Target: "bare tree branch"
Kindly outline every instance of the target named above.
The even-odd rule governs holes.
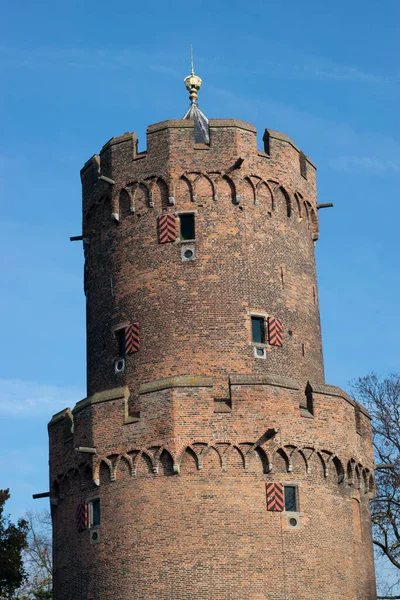
[[[371,515],[373,527],[373,542],[381,555],[387,558],[394,567],[399,570],[399,580],[389,588],[387,584],[379,598],[392,600],[400,599],[399,590],[400,586],[400,374],[391,374],[383,380],[372,374],[354,381],[352,388],[353,394],[358,401],[366,406],[372,417],[373,440],[376,459],[383,464],[394,464],[394,469],[377,470],[375,473],[377,492],[371,504]]]
[[[26,514],[26,519],[28,527],[28,543],[23,553],[23,558],[27,577],[25,582],[18,591],[18,600],[34,600],[37,598],[51,598],[52,582],[52,561],[51,538],[51,517],[48,511],[40,513],[28,511]]]

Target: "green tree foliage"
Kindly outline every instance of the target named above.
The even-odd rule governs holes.
[[[4,514],[4,506],[6,502],[10,497],[9,489],[0,490],[0,598],[8,600],[14,598],[14,592],[20,587],[24,580],[25,576],[22,554],[27,545],[27,541],[28,525],[26,520],[22,519],[18,520],[17,525],[11,523],[9,516]]]
[[[375,472],[377,492],[371,503],[371,514],[373,529],[373,541],[379,555],[386,557],[398,572],[399,582],[395,585],[384,582],[382,595],[377,597],[393,600],[400,599],[400,594],[396,592],[400,586],[400,375],[393,374],[382,380],[373,374],[357,380],[352,386],[353,394],[358,401],[366,406],[372,417],[373,439],[376,463],[379,465]]]

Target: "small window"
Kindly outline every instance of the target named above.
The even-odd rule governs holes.
[[[305,389],[306,405],[306,407],[309,413],[313,415],[314,413],[314,406],[313,391],[311,386],[309,382],[308,382]]]
[[[115,332],[117,340],[118,348],[118,356],[122,358],[126,357],[126,341],[125,328],[121,328],[123,329],[120,329]]]
[[[179,214],[180,222],[180,238],[182,241],[191,240],[195,240],[195,221],[193,212],[188,214]]]
[[[267,129],[266,129],[263,137],[264,147],[264,152],[268,155],[270,155],[270,135]]]
[[[260,317],[251,317],[252,331],[252,343],[265,344],[265,331],[264,318]]]
[[[296,486],[284,485],[284,492],[285,512],[298,512],[297,488]]]
[[[301,176],[307,179],[307,160],[305,154],[302,152],[299,153],[300,170]]]
[[[356,432],[361,435],[362,434],[361,419],[361,412],[360,408],[356,403],[355,408],[355,418]]]
[[[100,525],[100,499],[94,499],[96,500],[92,500],[89,504],[89,521],[90,527],[94,527],[95,526]]]

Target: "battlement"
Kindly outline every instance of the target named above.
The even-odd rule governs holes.
[[[244,375],[231,375],[229,382],[229,397],[218,398],[211,378],[183,376],[149,382],[140,386],[139,411],[131,414],[132,402],[130,389],[126,386],[97,393],[78,402],[72,411],[68,409],[56,414],[49,423],[50,442],[53,448],[53,464],[56,471],[62,467],[70,470],[76,461],[74,448],[81,446],[94,446],[97,455],[106,457],[123,453],[131,440],[142,444],[164,447],[175,457],[181,454],[183,440],[209,440],[221,439],[221,428],[223,424],[224,439],[235,440],[237,444],[260,439],[260,445],[276,445],[278,438],[282,444],[309,445],[329,449],[329,456],[345,453],[354,464],[362,463],[366,469],[372,469],[373,457],[369,451],[371,418],[367,411],[339,388],[327,385],[309,384],[312,391],[312,407],[304,402],[305,392],[295,380],[278,376]],[[90,422],[106,423],[96,431],[87,427]],[[69,448],[72,453],[66,464],[66,452]],[[266,426],[270,434],[263,437]],[[339,427],[343,435],[337,434]]]
[[[175,182],[187,172],[198,172],[219,173],[234,180],[244,174],[248,176],[254,175],[262,177],[265,172],[271,173],[271,178],[286,183],[289,174],[293,188],[312,203],[315,196],[315,166],[287,135],[266,128],[263,136],[264,146],[263,150],[257,150],[256,128],[251,124],[233,119],[213,119],[209,121],[210,144],[197,144],[194,140],[194,120],[169,120],[150,125],[147,130],[147,150],[139,153],[137,134],[130,132],[110,139],[102,148],[99,155],[95,155],[87,161],[81,171],[81,177],[83,188],[84,214],[95,199],[106,194],[114,196],[120,189],[136,180],[142,183],[158,176],[164,180],[168,189],[168,196],[173,199]]]
[[[232,119],[211,119],[209,123],[210,133],[210,144],[195,144],[193,135],[194,121],[190,120],[168,120],[147,126],[147,150],[138,153],[138,138],[135,132],[127,132],[120,136],[113,137],[103,145],[99,155],[95,155],[87,161],[81,170],[81,175],[91,167],[93,158],[96,157],[95,161],[100,170],[105,170],[106,154],[112,147],[123,145],[127,160],[142,159],[152,155],[155,149],[157,159],[159,159],[159,141],[166,137],[160,133],[168,131],[167,144],[178,148],[184,145],[200,150],[208,150],[212,152],[221,152],[221,144],[226,144],[233,141],[239,151],[241,143],[245,145],[240,148],[248,152],[257,151],[256,140],[256,128],[251,124],[243,121]],[[263,139],[265,148],[258,151],[259,155],[273,159],[278,152],[288,145],[295,151],[292,156],[295,160],[297,153],[298,167],[300,171],[300,155],[304,154],[287,134],[265,128]],[[315,171],[316,167],[308,156],[304,155],[306,164]],[[100,156],[105,160],[101,166],[100,162]]]

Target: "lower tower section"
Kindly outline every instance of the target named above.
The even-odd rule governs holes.
[[[211,378],[185,376],[154,381],[140,386],[140,415],[129,413],[130,391],[125,387],[102,392],[80,402],[74,408],[55,415],[49,425],[51,454],[52,508],[54,526],[55,600],[111,599],[128,600],[242,600],[246,598],[254,600],[375,600],[375,588],[369,503],[374,487],[369,415],[338,388],[310,382],[306,391],[295,381],[277,376],[232,375],[229,380],[230,397],[216,398]]]

